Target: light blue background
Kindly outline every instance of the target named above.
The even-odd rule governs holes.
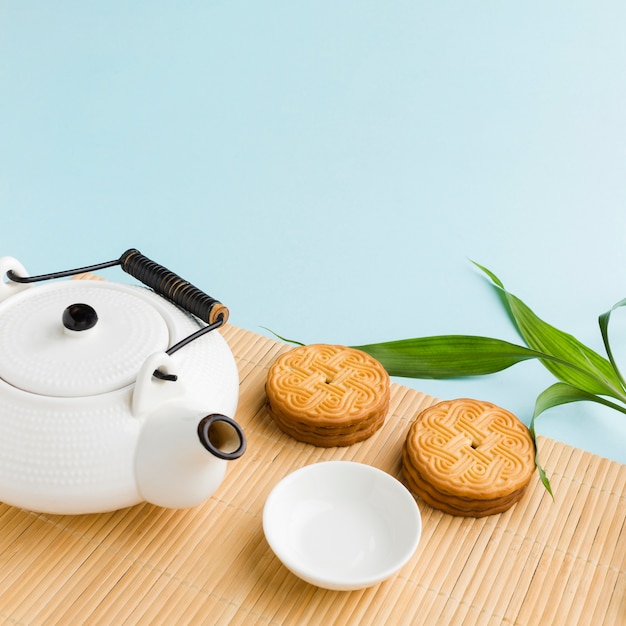
[[[357,344],[435,334],[480,334],[519,341],[488,282],[471,266],[470,258],[488,266],[544,319],[603,352],[597,317],[626,295],[626,39],[624,2],[496,2],[342,1],[24,2],[0,1],[0,255],[16,256],[33,275],[117,258],[128,247],[136,247],[230,306],[231,323],[265,335],[263,325],[299,341]],[[463,381],[400,381],[440,398],[471,396],[502,404],[528,422],[536,395],[554,380],[539,364],[530,361],[493,376]],[[592,404],[575,404],[549,411],[539,419],[538,432],[626,463],[626,416]],[[626,322],[616,314],[612,332],[616,355],[626,360]],[[120,270],[108,270],[106,277],[127,280]]]

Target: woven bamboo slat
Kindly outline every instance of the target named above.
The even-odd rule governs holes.
[[[353,460],[373,465],[401,479],[400,452],[411,419],[436,399],[394,383],[389,414],[383,428],[368,440],[347,448],[323,449],[294,441],[278,430],[265,410],[264,386],[268,365],[289,346],[227,324],[222,330],[238,362],[241,385],[237,419],[248,436],[248,450],[242,458],[230,463],[226,479],[216,494],[201,506],[184,510],[168,510],[145,504],[101,515],[61,516],[34,513],[0,504],[0,621],[13,624],[349,624],[587,624],[626,625],[626,466],[541,437],[540,454],[551,478],[556,500],[552,500],[536,478],[522,500],[506,513],[481,519],[451,517],[420,503],[423,520],[423,538],[413,558],[396,576],[372,588],[347,593],[318,589],[293,576],[275,557],[264,539],[261,522],[263,505],[270,490],[286,474],[303,465],[329,459]]]

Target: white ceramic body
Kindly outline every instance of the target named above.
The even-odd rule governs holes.
[[[0,501],[35,511],[63,514],[93,513],[118,509],[144,501],[166,507],[187,507],[199,504],[211,495],[222,482],[228,462],[213,455],[202,445],[197,433],[198,423],[203,416],[214,413],[234,417],[237,405],[239,384],[237,367],[229,347],[218,331],[214,330],[169,356],[161,351],[151,354],[139,369],[136,380],[118,389],[82,397],[54,397],[25,391],[0,379]],[[115,289],[145,300],[155,307],[167,322],[171,345],[199,329],[198,321],[148,289],[103,281],[63,281],[51,288],[68,290],[68,301],[76,300],[72,291],[82,296],[95,290]],[[4,301],[0,303],[0,326],[4,305],[15,298],[28,296],[21,286],[4,293]],[[151,375],[157,367],[178,376],[176,382],[158,380]],[[27,290],[45,288],[34,285]]]
[[[316,586],[337,590],[351,590],[372,586],[398,572],[415,553],[421,534],[421,516],[415,499],[401,483],[387,473],[368,465],[345,461],[315,463],[299,469],[288,475],[275,486],[266,500],[263,513],[263,529],[270,547],[287,568],[304,580]]]

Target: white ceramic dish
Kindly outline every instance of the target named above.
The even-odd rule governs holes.
[[[273,488],[266,501],[263,513],[263,529],[270,547],[285,566],[302,579],[317,586],[337,590],[351,590],[372,586],[397,573],[415,552],[421,535],[421,516],[415,499],[399,481],[383,471],[368,465],[345,461],[332,461],[313,464],[299,469],[288,475]]]

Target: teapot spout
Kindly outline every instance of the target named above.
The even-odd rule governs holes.
[[[198,423],[198,436],[203,446],[216,457],[225,460],[233,460],[242,456],[246,448],[246,440],[243,431],[236,421],[229,417],[224,415],[215,413],[205,417]]]
[[[144,421],[135,453],[135,473],[138,489],[143,499],[153,504],[169,508],[187,508],[200,504],[215,492],[224,479],[229,460],[238,458],[245,451],[245,440],[241,429],[235,421],[222,414],[210,414],[206,417],[190,410],[187,414],[180,408],[167,405]]]

